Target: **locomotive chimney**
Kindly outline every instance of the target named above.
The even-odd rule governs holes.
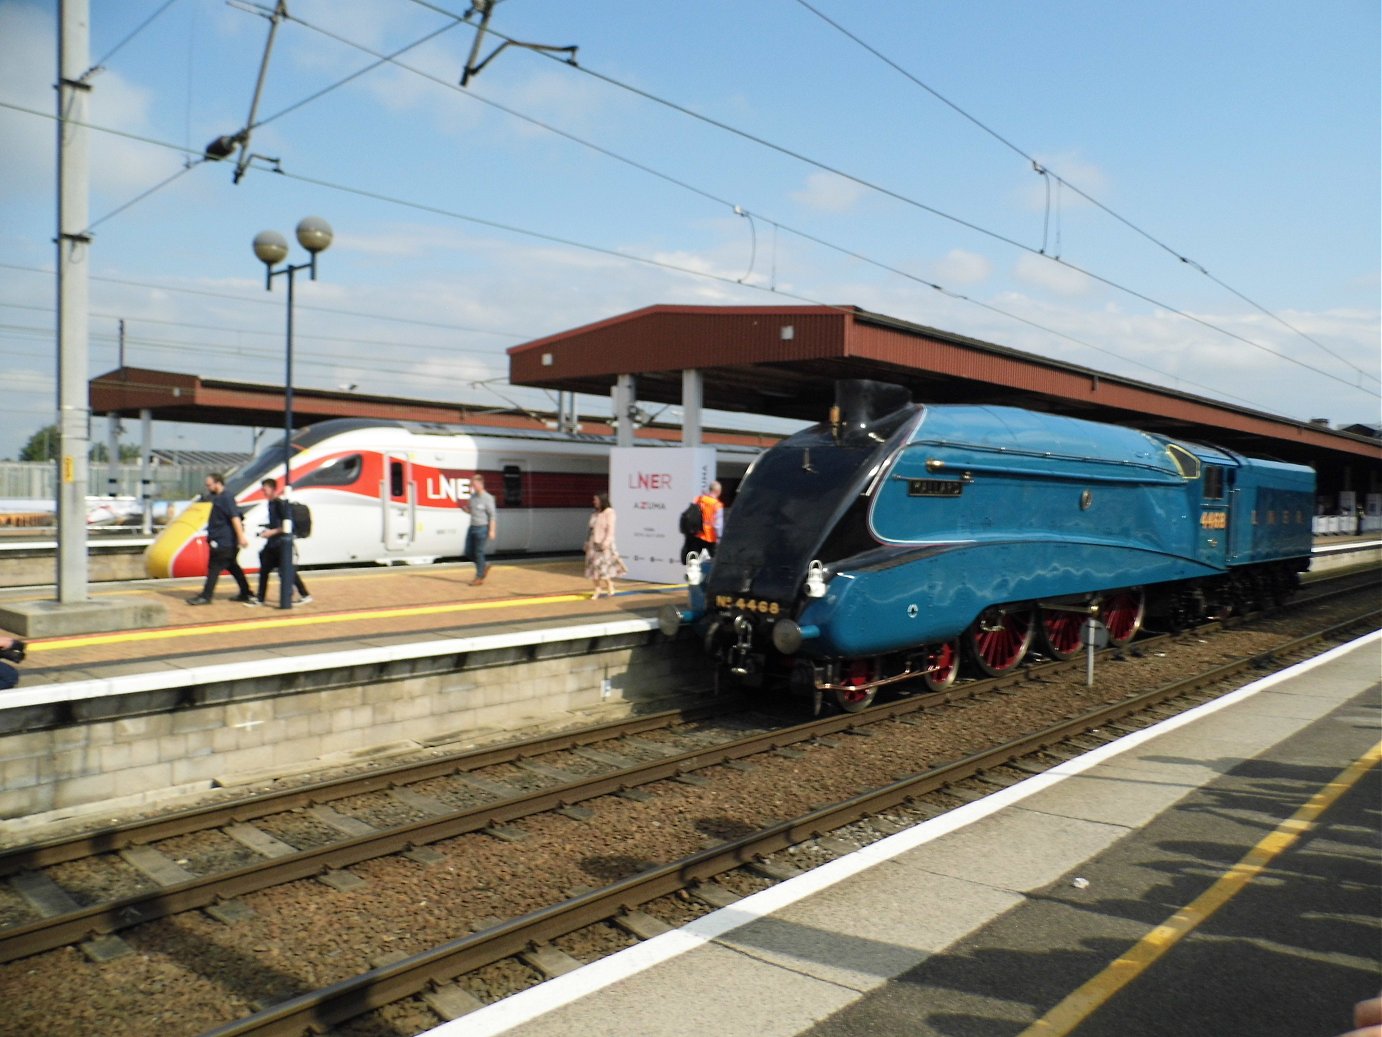
[[[911,404],[911,394],[904,386],[872,380],[855,379],[836,381],[836,405],[831,409],[832,429],[841,429],[846,438],[859,433],[878,420]],[[836,427],[837,416],[840,424]]]

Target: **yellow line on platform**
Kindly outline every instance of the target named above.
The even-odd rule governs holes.
[[[1382,760],[1382,741],[1350,765],[1290,817],[1260,841],[1204,893],[1170,917],[1092,979],[1080,986],[1042,1017],[1024,1030],[1018,1037],[1061,1037],[1070,1033],[1192,931],[1233,898],[1299,838],[1336,801]]]
[[[588,591],[513,599],[376,609],[344,613],[282,617],[273,616],[260,619],[203,624],[189,627],[169,627],[147,630],[121,631],[29,642],[26,650],[31,653],[60,649],[200,636],[208,634],[316,626],[370,619],[400,618],[516,607],[522,605],[538,605],[590,600]],[[678,585],[652,585],[646,591],[673,589]]]

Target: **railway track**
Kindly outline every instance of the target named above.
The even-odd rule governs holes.
[[[944,707],[1010,696],[1023,683],[1048,681],[1061,671],[1084,667],[1081,660],[1037,666],[996,680],[967,682],[937,693],[904,697],[862,713],[830,717],[788,728],[762,730],[678,751],[670,740],[649,742],[639,737],[703,721],[722,705],[697,715],[666,714],[385,770],[90,834],[79,840],[42,844],[0,855],[0,871],[32,884],[39,870],[95,852],[123,852],[168,879],[146,893],[65,911],[0,932],[0,960],[7,961],[82,941],[99,957],[111,953],[112,933],[160,917],[201,907],[220,919],[234,923],[245,893],[304,878],[339,879],[352,864],[402,852],[425,861],[427,845],[466,833],[485,832],[502,839],[514,822],[547,810],[581,818],[581,805],[603,796],[636,795],[641,785],[668,780],[696,781],[698,772],[755,756],[801,753],[793,746],[830,747],[830,737],[897,720],[927,726]],[[491,926],[408,970],[379,977],[369,1004],[393,1001],[412,983],[433,984],[532,947],[611,915],[623,928],[646,935],[649,921],[621,909],[687,888],[686,884],[666,886],[673,875],[700,881],[816,833],[849,823],[847,801],[762,831],[762,843],[732,839],[706,851],[525,916]],[[353,796],[407,789],[406,785],[502,764],[548,779],[541,787],[515,795],[493,795],[465,809],[427,816],[390,828],[357,834],[303,851],[252,833],[255,821],[278,813],[314,810]],[[204,876],[180,875],[176,859],[150,855],[151,844],[210,828],[233,829],[250,844],[278,855],[246,866]],[[896,784],[902,800],[925,795],[1004,765],[997,755],[973,756]],[[1022,756],[1143,707],[1131,699],[992,750]],[[545,754],[577,751],[600,745],[600,772],[577,781],[554,782],[551,767],[535,760]],[[297,1033],[294,1022],[263,1021],[267,1028],[223,1032]],[[338,1019],[339,1006],[301,1009]],[[1139,642],[1138,652],[1157,653],[1157,639]],[[1160,690],[1162,701],[1183,693]],[[359,1012],[359,996],[346,996]]]
[[[773,862],[772,855],[902,807],[920,818],[937,815],[957,802],[968,802],[1218,695],[1207,690],[1289,657],[1312,655],[1315,648],[1363,625],[1377,625],[1378,611],[1291,640],[1263,656],[1245,657],[1126,699],[1081,713],[1036,731],[766,827],[490,927],[273,1006],[207,1032],[206,1037],[275,1037],[319,1031],[386,1005],[430,991],[433,1003],[457,978],[518,955],[531,962],[552,951],[555,940],[587,927],[608,924],[643,939],[667,928],[639,908],[652,901],[677,894],[690,894],[712,910],[739,898],[714,880],[747,866],[773,881],[792,877],[793,867]],[[849,729],[862,719],[924,721],[926,704],[919,711],[897,709],[833,718],[824,726],[836,731]],[[997,686],[978,691],[982,696],[1002,693]],[[885,819],[884,830],[901,826]]]
[[[0,875],[37,918],[0,928],[0,964],[63,946],[85,943],[88,955],[103,958],[119,954],[122,946],[111,936],[128,927],[203,907],[220,920],[233,920],[242,910],[237,897],[305,878],[345,884],[347,867],[400,852],[427,860],[426,846],[469,833],[488,832],[504,839],[509,825],[551,810],[579,819],[590,814],[583,804],[610,795],[636,796],[638,788],[667,780],[694,782],[696,772],[893,720],[924,715],[944,706],[1017,691],[1022,685],[1084,668],[1084,658],[1036,664],[998,678],[962,681],[944,691],[905,695],[858,714],[833,715],[800,724],[748,710],[742,702],[719,701],[694,709],[670,711],[390,767],[202,807],[0,852]],[[79,902],[79,897],[47,874],[59,866],[100,857],[128,876],[98,883],[103,888],[140,885],[140,891]],[[190,868],[192,861],[159,849],[184,837],[214,833],[232,847],[229,866]],[[304,813],[316,822],[311,846],[296,845],[262,822]],[[337,811],[336,804],[387,796],[384,813],[412,815],[405,822],[378,824],[368,810]],[[1308,607],[1354,592],[1358,580],[1343,579],[1304,595],[1292,607]],[[525,788],[476,774],[504,766],[523,774]],[[1138,642],[1135,652],[1153,652],[1172,635],[1152,635]],[[443,799],[428,785],[448,781],[462,789],[459,805],[454,790]]]

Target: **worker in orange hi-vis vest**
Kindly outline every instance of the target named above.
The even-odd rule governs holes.
[[[712,557],[722,536],[724,507],[720,499],[722,488],[718,481],[712,481],[707,488],[706,492],[696,499],[696,504],[701,508],[703,523],[699,538],[704,548]]]

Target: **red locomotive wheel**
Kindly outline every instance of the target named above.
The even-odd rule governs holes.
[[[999,676],[1012,670],[1021,662],[1031,645],[1035,634],[1034,609],[1029,606],[996,606],[985,610],[965,634],[965,640],[971,656],[981,671],[991,676]]]
[[[925,668],[923,672],[923,680],[929,691],[940,691],[952,686],[958,673],[961,654],[958,641],[951,640],[937,644],[928,646],[925,657]]]
[[[1130,642],[1141,628],[1145,613],[1145,595],[1143,589],[1139,587],[1113,592],[1105,596],[1099,607],[1099,618],[1108,629],[1110,646],[1123,646]]]
[[[1087,617],[1083,614],[1074,612],[1042,608],[1040,612],[1040,651],[1052,659],[1065,660],[1074,657],[1081,648],[1081,627]]]
[[[847,712],[860,712],[872,704],[876,694],[876,686],[869,686],[875,675],[875,670],[871,660],[859,659],[846,662],[842,669],[839,683],[844,686],[835,690],[836,699],[841,709]]]

